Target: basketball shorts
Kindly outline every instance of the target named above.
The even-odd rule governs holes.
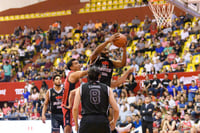
[[[51,122],[52,128],[51,127],[52,131],[52,132],[59,131],[60,131],[60,126],[64,127],[63,124],[63,115],[61,114],[52,114],[51,118]]]
[[[110,133],[109,121],[108,120],[107,116],[103,115],[84,115],[81,120],[80,124],[79,133]]]

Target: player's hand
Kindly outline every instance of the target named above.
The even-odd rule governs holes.
[[[112,132],[115,128],[116,123],[114,123],[113,119],[110,123],[110,128]]]
[[[112,42],[116,40],[121,36],[119,35],[121,34],[117,33],[113,35],[107,40],[108,43]]]
[[[127,71],[132,72],[135,70],[135,67],[131,67],[131,68]]]
[[[45,123],[46,123],[45,120],[46,120],[46,116],[42,116],[42,122]]]
[[[65,104],[63,107],[63,108],[68,109],[68,110],[72,108],[70,105],[66,106]]]

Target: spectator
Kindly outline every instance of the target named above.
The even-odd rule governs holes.
[[[162,86],[166,92],[167,91],[168,91],[167,87],[169,86],[169,82],[172,81],[168,78],[168,74],[165,74],[164,76],[164,80],[162,80]]]
[[[25,113],[23,108],[20,108],[20,112],[19,115],[20,119],[27,119],[27,114]]]
[[[181,40],[185,41],[189,36],[189,31],[188,33],[187,29],[183,29],[185,30],[181,33]]]
[[[156,74],[153,75],[153,80],[151,82],[151,89],[150,87],[149,91],[152,91],[155,97],[156,96],[157,98],[157,95],[159,92],[161,97],[164,91],[163,87],[162,89],[161,86],[161,81],[158,79]]]
[[[200,94],[198,94],[196,100],[194,107],[194,111],[192,112],[191,113],[191,114],[193,118],[194,119],[195,119],[199,118],[200,114]]]
[[[144,68],[145,68],[147,73],[150,73],[151,69],[153,66],[153,64],[149,61],[151,60],[147,60],[144,66]]]
[[[172,119],[172,114],[170,113],[168,113],[167,118],[163,123],[163,125],[162,129],[160,133],[165,133],[166,130],[169,130],[167,131],[173,132],[177,131],[176,122],[176,121]]]
[[[11,111],[10,107],[6,104],[8,103],[4,103],[4,107],[2,109],[4,115],[5,115],[9,114],[7,113]]]
[[[190,116],[187,112],[184,116],[184,121],[181,121],[180,126],[179,124],[180,128],[180,132],[189,133],[193,125],[192,121],[190,120]]]
[[[189,88],[188,93],[189,91],[188,97],[188,101],[193,101],[197,90],[198,90],[198,87],[196,85],[194,80],[192,80],[191,85]]]
[[[140,23],[140,18],[139,20],[138,16],[134,16],[136,17],[132,20],[132,27],[137,28],[138,27]]]
[[[8,64],[10,63],[6,61],[5,65],[3,65],[4,77],[3,81],[1,82],[9,82],[11,78],[12,74],[12,68],[10,64]]]
[[[177,89],[178,95],[177,95],[179,98],[182,94],[186,100],[187,90],[188,90],[186,85],[184,85],[183,81],[181,81],[179,87]]]
[[[28,101],[28,96],[29,98],[30,93],[27,88],[24,88],[24,90],[23,94],[24,98]]]
[[[147,76],[146,74],[145,79],[143,83],[144,87],[144,91],[148,94],[149,91],[148,90],[150,89],[151,85],[151,79],[150,81],[148,74]]]
[[[153,123],[153,131],[154,133],[158,133],[161,129],[161,125],[162,117],[161,119],[162,113],[161,112],[157,112],[154,118]]]
[[[44,81],[42,81],[42,84],[40,90],[43,89],[41,90],[47,91],[48,90],[48,86],[46,82]]]
[[[136,100],[137,101],[139,101],[140,98],[143,102],[145,100],[145,96],[143,95],[141,91],[137,91]],[[138,107],[137,109],[139,110]]]
[[[143,62],[144,62],[144,58],[139,51],[137,54],[137,57],[135,59],[136,63],[140,66],[142,66]]]
[[[141,123],[140,117],[137,113],[135,116],[135,121],[133,121],[133,125],[132,130],[135,130],[142,126],[142,121]],[[140,132],[138,131],[134,132],[136,133]]]
[[[187,105],[183,96],[180,97],[180,102],[178,104],[178,108],[177,108],[180,113],[181,111],[181,113],[184,117],[184,111],[185,113],[187,109]]]
[[[17,74],[17,80],[19,81],[25,76],[24,73],[21,68],[19,68]]]
[[[40,115],[37,110],[38,109],[34,109],[34,111],[31,115],[31,118],[29,119],[34,120],[39,120],[40,119]]]
[[[173,86],[172,82],[169,82],[169,84],[167,88],[169,94],[173,96],[173,97],[176,96],[176,89],[174,85]]]
[[[34,88],[32,94],[31,93],[31,98],[33,101],[34,106],[36,106],[36,102],[37,102],[39,98],[39,94],[36,89],[37,88]]]

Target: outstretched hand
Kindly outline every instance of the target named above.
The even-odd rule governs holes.
[[[108,43],[109,41],[109,43],[117,40],[118,38],[119,40],[120,34],[121,33],[116,33],[110,37],[107,41]]]

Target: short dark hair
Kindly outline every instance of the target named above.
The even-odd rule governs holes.
[[[99,74],[100,76],[100,72],[98,68],[94,66],[93,66],[89,68],[88,75],[88,79],[91,81],[97,81],[98,79]]]
[[[67,67],[70,71],[71,69],[69,68],[73,65],[73,61],[77,60],[73,58],[74,59],[70,59],[67,64]]]
[[[57,78],[55,77],[60,77],[61,79],[61,76],[57,74],[53,76],[53,81]]]

